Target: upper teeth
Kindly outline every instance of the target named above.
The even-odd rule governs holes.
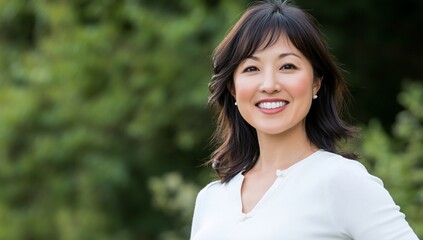
[[[265,109],[272,109],[281,107],[286,105],[288,103],[281,101],[277,102],[262,102],[258,104],[258,107]]]

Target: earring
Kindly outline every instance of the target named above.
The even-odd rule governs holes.
[[[236,101],[234,104],[236,107],[238,105]]]
[[[220,163],[221,162],[215,159],[212,161],[212,168],[216,170],[219,168]]]
[[[312,98],[314,99],[317,99],[318,97],[318,95],[316,94],[315,95],[314,94]]]

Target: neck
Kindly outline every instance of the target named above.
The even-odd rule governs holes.
[[[316,146],[309,141],[304,128],[299,128],[276,135],[271,135],[257,132],[260,149],[260,156],[253,170],[263,172],[274,171],[277,169],[285,169],[300,161],[318,150]]]

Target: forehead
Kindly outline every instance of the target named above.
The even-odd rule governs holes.
[[[259,53],[269,48],[279,47],[282,48],[286,49],[295,50],[296,52],[300,52],[295,46],[286,34],[282,33],[279,36],[271,38],[267,36],[267,39],[264,39],[253,52],[252,55]]]

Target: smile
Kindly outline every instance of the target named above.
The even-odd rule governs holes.
[[[282,101],[278,101],[276,102],[261,102],[257,104],[258,107],[262,109],[274,109],[282,107],[288,104],[287,103],[287,102]]]

